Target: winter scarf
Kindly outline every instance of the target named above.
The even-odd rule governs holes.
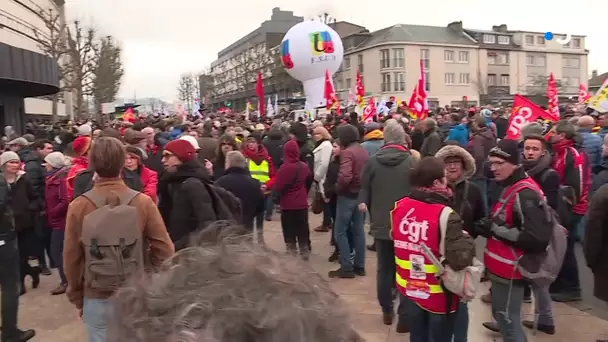
[[[538,160],[530,160],[524,159],[522,163],[524,169],[530,177],[533,177],[551,166],[552,158],[548,153],[539,158]]]

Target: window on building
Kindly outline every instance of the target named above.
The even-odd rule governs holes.
[[[581,39],[579,38],[573,38],[572,41],[572,46],[575,48],[581,48]]]
[[[510,84],[510,80],[509,75],[502,74],[500,78],[500,85],[503,86],[509,86]]]
[[[351,78],[347,78],[345,81],[346,87],[346,89],[351,89],[352,83],[352,82]]]
[[[544,67],[546,64],[546,57],[544,56],[537,56],[535,60],[535,65],[540,67]]]
[[[563,59],[563,65],[564,67],[575,68],[579,68],[580,66],[580,60],[578,56],[564,56]]]
[[[572,87],[576,86],[580,86],[580,79],[576,77],[571,77],[569,81],[569,86],[573,86]]]
[[[491,54],[493,55],[488,54],[488,63],[489,65],[493,65],[497,64],[497,58],[496,54]]]
[[[342,90],[343,88],[343,81],[341,80],[337,80],[336,85],[337,85],[336,90]]]
[[[405,73],[399,72],[401,73],[394,73],[394,86],[393,91],[405,91]]]
[[[382,81],[381,88],[382,92],[390,92],[391,90],[391,74],[389,73],[382,73]]]
[[[526,58],[526,64],[529,66],[534,66],[535,64],[535,59],[533,55],[527,55]]]
[[[343,69],[345,70],[349,70],[351,67],[351,62],[350,57],[344,57],[343,62]]]
[[[384,49],[380,50],[380,63],[381,69],[388,68],[390,68],[390,53],[389,49]]]
[[[459,84],[461,84],[466,85],[470,83],[470,77],[469,73],[460,73],[459,78]]]
[[[496,74],[488,74],[487,81],[488,79],[488,86],[493,86],[497,85],[497,79]]]
[[[365,71],[364,70],[363,55],[361,55],[361,54],[357,56],[357,60],[358,70],[361,72]]]
[[[498,64],[504,65],[508,65],[509,63],[509,52],[499,52],[501,53],[497,53],[497,59]]]
[[[469,52],[467,51],[460,51],[458,55],[458,61],[462,63],[468,63],[469,61]]]
[[[444,53],[444,61],[447,62],[453,62],[454,60],[454,51],[450,50],[445,50]]]
[[[569,84],[570,80],[568,77],[565,77],[561,78],[561,83],[563,86],[567,86],[572,84]]]
[[[543,36],[538,36],[537,35],[536,40],[537,45],[545,45],[545,37]]]
[[[422,49],[420,50],[421,52],[421,59],[424,60],[429,60],[429,50],[427,49]]]
[[[510,43],[510,37],[508,36],[498,36],[498,44],[505,45],[509,45]]]
[[[451,85],[455,83],[455,74],[453,73],[445,73],[444,80],[446,85]]]
[[[487,44],[495,44],[496,42],[496,36],[488,34],[484,34],[483,37],[483,42]]]
[[[393,67],[400,68],[406,67],[405,66],[405,52],[403,48],[396,48],[398,49],[393,49]]]
[[[532,35],[526,35],[525,37],[525,41],[526,45],[534,45],[534,36]]]

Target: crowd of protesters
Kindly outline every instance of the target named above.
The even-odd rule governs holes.
[[[482,323],[509,342],[526,342],[524,326],[555,335],[552,301],[565,302],[581,300],[580,278],[574,249],[577,242],[584,242],[585,258],[595,277],[595,296],[608,302],[608,267],[604,261],[608,253],[608,185],[608,114],[591,116],[566,106],[551,131],[539,123],[525,125],[520,141],[505,139],[509,109],[473,108],[467,110],[447,107],[420,121],[396,111],[363,124],[356,113],[341,115],[333,113],[317,120],[284,116],[275,118],[207,113],[189,118],[147,116],[131,121],[116,120],[102,125],[93,121],[55,125],[28,123],[23,135],[18,136],[10,126],[5,128],[0,159],[0,241],[3,342],[28,341],[35,331],[17,329],[18,294],[23,295],[56,269],[60,282],[50,295],[66,295],[82,315],[91,342],[120,341],[192,340],[214,335],[213,340],[250,341],[286,340],[301,341],[358,341],[361,337],[347,328],[346,317],[325,283],[300,271],[312,252],[308,209],[323,215],[322,225],[312,228],[316,233],[331,232],[328,238],[336,249],[327,259],[340,265],[327,276],[348,279],[365,276],[366,251],[377,251],[377,296],[384,324],[392,325],[396,317],[398,333],[410,333],[411,342],[467,341],[469,321],[467,304],[438,281],[435,257],[458,273],[475,264],[475,238],[487,238],[484,260],[492,290],[481,299],[491,305],[495,321]],[[538,269],[553,233],[547,208],[554,209],[569,235],[562,269],[552,286],[532,285],[515,266],[522,257]],[[265,247],[264,226],[278,212],[286,249],[294,258],[282,258]],[[536,321],[521,321],[522,304],[535,295]],[[104,231],[96,227],[117,225],[132,229]],[[365,221],[375,242],[366,247]],[[227,314],[224,308],[241,307],[241,313]],[[272,298],[265,294],[306,293]],[[424,245],[434,257],[420,251]],[[399,296],[397,314],[393,306]],[[127,284],[127,276],[137,280]]]

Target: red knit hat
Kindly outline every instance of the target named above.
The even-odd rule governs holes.
[[[197,156],[196,151],[194,147],[191,143],[186,140],[181,139],[177,139],[170,142],[164,147],[165,150],[174,154],[181,162],[186,162],[194,160]]]
[[[76,155],[80,156],[84,156],[89,150],[91,146],[91,141],[92,141],[90,136],[80,136],[74,140],[73,145],[73,150]]]

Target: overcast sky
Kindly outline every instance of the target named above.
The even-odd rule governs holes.
[[[491,30],[492,25],[507,24],[509,29],[587,35],[586,48],[590,50],[589,61],[589,74],[592,69],[608,72],[608,47],[605,30],[601,28],[606,21],[606,0],[553,1],[543,0],[513,0],[503,1],[473,0],[431,0],[419,1],[385,0],[380,2],[356,0],[311,0],[301,3],[284,0],[227,0],[221,1],[193,0],[67,0],[69,18],[93,23],[104,34],[112,35],[122,42],[125,74],[119,96],[131,98],[136,91],[138,97],[158,97],[171,102],[177,95],[176,89],[180,74],[187,72],[198,72],[208,67],[217,56],[217,52],[257,28],[263,20],[269,20],[273,7],[294,11],[298,15],[309,18],[326,11],[338,19],[365,26],[372,31],[398,23],[440,26],[446,26],[449,22],[461,20],[466,28]]]

